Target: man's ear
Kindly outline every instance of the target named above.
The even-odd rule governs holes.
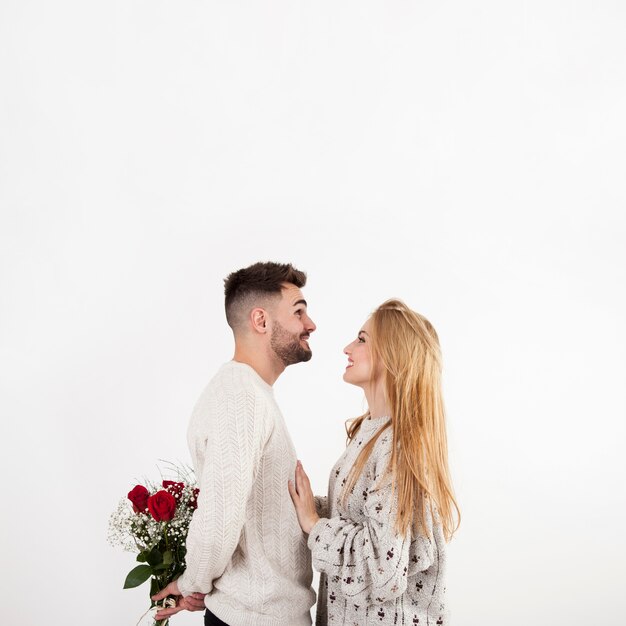
[[[264,309],[260,308],[256,308],[251,311],[250,316],[251,323],[254,331],[259,333],[264,334],[268,331],[268,320],[267,313]]]

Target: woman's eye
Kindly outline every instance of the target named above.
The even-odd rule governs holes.
[[[363,337],[359,336],[357,339],[359,343],[365,343],[365,341]]]

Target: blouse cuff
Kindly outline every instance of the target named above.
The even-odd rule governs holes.
[[[310,550],[313,551],[316,542],[316,538],[321,532],[323,526],[322,525],[328,522],[328,518],[320,518],[316,524],[312,527],[308,537],[307,544]]]

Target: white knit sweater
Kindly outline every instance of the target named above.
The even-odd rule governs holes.
[[[183,596],[195,592],[207,593],[205,605],[218,617],[231,626],[307,626],[311,625],[310,610],[315,601],[315,594],[311,587],[312,572],[309,552],[287,489],[287,481],[294,476],[297,457],[293,444],[270,386],[248,365],[232,361],[222,366],[203,392],[193,412],[188,429],[188,442],[200,490],[197,509],[194,513],[187,539],[186,570],[177,582]]]
[[[347,477],[359,453],[371,438],[388,422],[388,418],[367,418],[331,472],[328,497],[315,499],[321,520],[312,528],[308,541],[315,568],[321,572],[316,624],[340,626],[440,626],[449,624],[445,603],[446,545],[440,520],[427,515],[426,523],[430,536],[403,536],[396,533],[397,495],[389,478],[383,481],[393,446],[393,434],[390,427],[380,435],[362,472],[344,503],[342,496]]]

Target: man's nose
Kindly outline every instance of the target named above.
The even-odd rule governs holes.
[[[315,331],[317,327],[316,326],[314,322],[313,322],[311,318],[308,318],[307,330],[310,332],[311,332]]]

